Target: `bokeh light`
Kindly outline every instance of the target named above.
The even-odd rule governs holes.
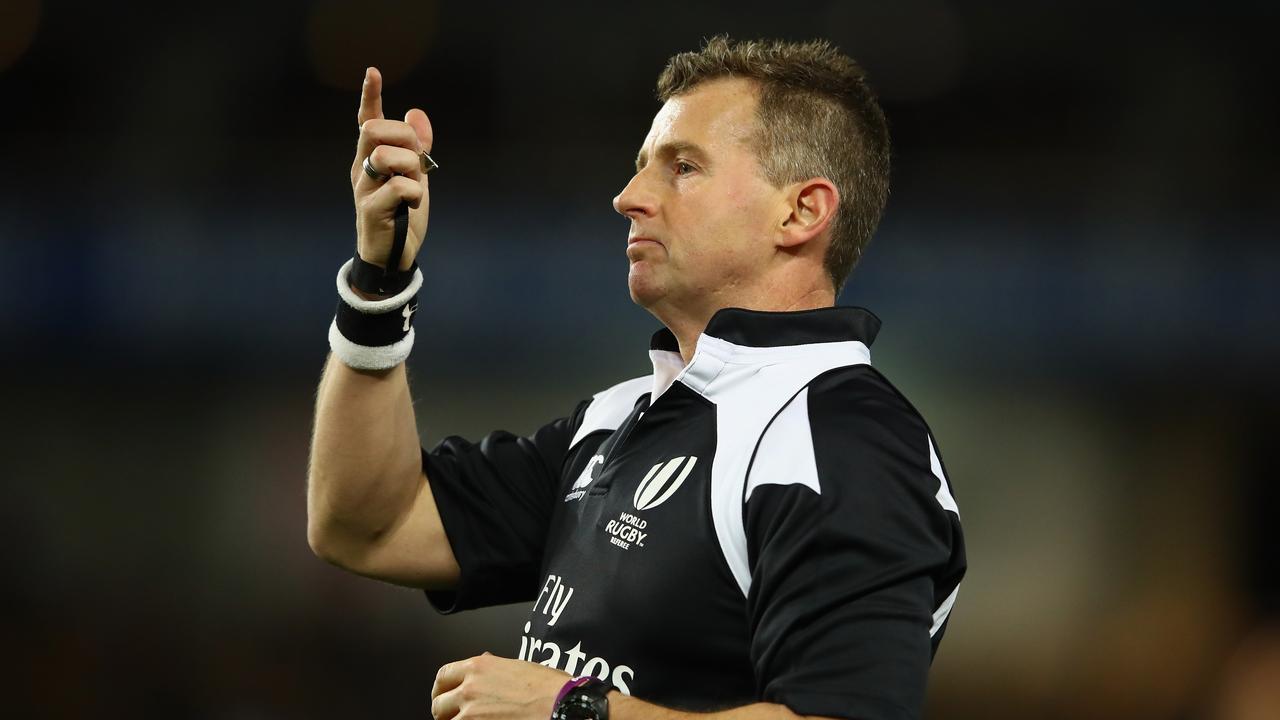
[[[0,73],[4,71],[16,63],[31,46],[36,36],[41,13],[41,0],[6,0],[0,8]]]
[[[366,66],[376,66],[382,72],[385,85],[398,83],[421,62],[437,32],[438,9],[434,0],[326,0],[312,4],[307,22],[307,42],[308,56],[317,80],[325,85],[346,90],[360,88]]]

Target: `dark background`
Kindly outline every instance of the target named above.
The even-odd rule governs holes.
[[[869,307],[884,319],[874,361],[927,416],[946,459],[965,524],[971,567],[931,676],[931,718],[1280,718],[1280,555],[1271,417],[1280,395],[1280,278],[1276,12],[1274,3],[1157,4],[909,2],[522,4],[378,0],[146,6],[6,0],[0,6],[0,235],[6,271],[0,290],[4,481],[6,704],[24,716],[248,718],[425,717],[436,667],[487,650],[511,657],[517,649],[522,606],[437,617],[419,593],[348,575],[311,556],[305,540],[305,470],[313,401],[334,304],[333,274],[354,248],[350,179],[360,81],[367,64],[383,70],[388,117],[422,106],[437,133],[424,289],[411,372],[423,442],[503,428],[526,433],[603,387],[647,371],[647,338],[656,323],[626,295],[625,222],[610,209],[657,108],[652,86],[667,57],[710,36],[828,38],[866,65],[889,114],[895,150],[893,190],[882,226],[840,302]]]

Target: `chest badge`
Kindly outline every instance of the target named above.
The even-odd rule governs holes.
[[[633,498],[633,504],[638,511],[649,510],[661,504],[671,497],[686,479],[699,459],[695,456],[681,456],[654,465],[648,472],[637,488]]]
[[[594,480],[598,479],[604,458],[604,456],[596,454],[592,457],[572,486],[570,491],[564,498],[565,502],[576,500],[580,500],[586,493],[586,489]]]

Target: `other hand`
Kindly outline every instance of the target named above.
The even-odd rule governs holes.
[[[467,718],[489,718],[493,720],[547,720],[550,716],[556,696],[571,676],[564,672],[527,661],[503,658],[487,653],[440,667],[432,690],[431,714],[436,720],[450,720],[460,714]]]

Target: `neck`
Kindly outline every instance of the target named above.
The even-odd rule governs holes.
[[[808,310],[834,306],[835,300],[834,291],[826,288],[814,288],[805,292],[783,298],[744,298],[736,302],[727,302],[687,311],[679,308],[666,308],[649,310],[676,336],[683,362],[687,365],[695,354],[699,338],[705,330],[712,316],[721,309],[735,307],[753,310],[782,312]]]

